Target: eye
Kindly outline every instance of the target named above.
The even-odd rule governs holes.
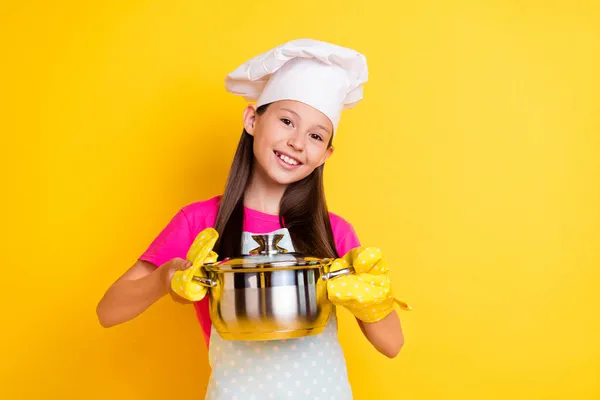
[[[285,125],[290,126],[292,125],[292,121],[286,118],[282,118],[281,120]]]
[[[316,140],[323,141],[323,139],[321,135],[315,133],[312,133],[311,135],[310,133],[310,137]]]

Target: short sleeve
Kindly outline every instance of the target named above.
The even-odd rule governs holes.
[[[332,229],[337,252],[340,257],[344,256],[348,252],[353,249],[360,246],[360,242],[356,233],[352,225],[346,221],[334,215],[332,217]]]
[[[147,261],[159,267],[166,262],[174,258],[181,258],[185,259],[188,251],[193,241],[192,230],[188,219],[182,208],[177,213],[151,243],[145,251],[138,259]]]

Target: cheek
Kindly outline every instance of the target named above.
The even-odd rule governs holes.
[[[307,146],[306,150],[307,160],[309,164],[319,164],[326,154],[327,150],[327,145],[319,143],[315,143]]]
[[[255,139],[258,139],[265,143],[273,142],[279,139],[283,133],[281,127],[277,126],[277,124],[266,123],[261,127],[260,131],[256,132]]]
[[[255,153],[263,153],[267,150],[269,149],[271,143],[271,139],[268,134],[265,133],[267,132],[261,132],[260,134],[255,136],[254,141],[254,147]]]
[[[265,168],[268,161],[269,149],[266,144],[260,141],[255,141],[254,146],[254,155],[258,162],[262,164]]]

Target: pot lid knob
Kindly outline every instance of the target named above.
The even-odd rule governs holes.
[[[259,247],[251,250],[250,253],[252,255],[258,254],[263,255],[271,255],[283,253],[287,253],[286,249],[278,246],[278,243],[283,239],[284,235],[282,234],[273,234],[271,235],[252,235],[252,238],[258,243]]]

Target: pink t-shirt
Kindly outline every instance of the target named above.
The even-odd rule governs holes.
[[[195,202],[185,206],[176,214],[153,241],[148,248],[139,258],[158,266],[174,258],[185,258],[190,247],[199,232],[209,227],[214,227],[217,215],[220,196],[216,196],[208,200]],[[360,245],[358,238],[351,224],[335,214],[330,213],[330,220],[336,248],[340,256],[345,254],[350,250]],[[279,216],[264,213],[245,207],[244,212],[243,230],[259,234],[272,232],[281,228],[279,221]],[[209,343],[211,324],[208,295],[203,300],[193,303],[195,308],[197,317],[202,327],[206,343]]]

